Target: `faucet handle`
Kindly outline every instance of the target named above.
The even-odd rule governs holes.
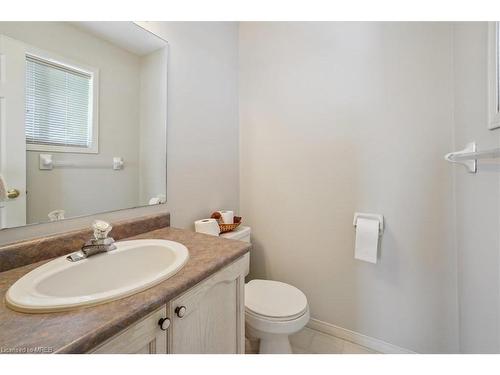
[[[107,238],[108,237],[108,233],[112,230],[112,226],[108,223],[104,221],[100,220],[95,220],[92,225],[92,227],[94,231],[94,236],[96,240],[102,240]]]

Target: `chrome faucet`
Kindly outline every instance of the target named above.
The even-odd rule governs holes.
[[[109,223],[101,220],[97,220],[93,223],[92,227],[94,231],[94,238],[89,240],[82,246],[81,251],[77,252],[71,254],[66,257],[68,260],[73,262],[81,260],[97,254],[114,250],[116,247],[114,244],[114,238],[108,237],[108,233],[111,231],[112,227]]]

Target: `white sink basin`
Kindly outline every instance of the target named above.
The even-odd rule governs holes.
[[[100,304],[128,296],[137,293],[153,286],[171,277],[185,265],[189,257],[188,249],[183,245],[174,241],[162,240],[134,240],[115,243],[118,249],[105,253],[101,253],[79,261],[73,262],[67,260],[65,255],[43,265],[26,274],[10,287],[6,295],[6,302],[9,307],[17,311],[32,313],[53,312]]]

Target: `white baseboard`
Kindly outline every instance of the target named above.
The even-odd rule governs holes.
[[[332,336],[360,345],[377,352],[387,354],[417,354],[410,350],[403,348],[397,346],[375,338],[371,337],[328,323],[315,319],[311,319],[307,325],[308,328],[318,331],[324,334]]]

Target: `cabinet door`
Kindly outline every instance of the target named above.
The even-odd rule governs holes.
[[[173,321],[169,331],[169,342],[170,352],[178,354],[227,353],[244,353],[244,276],[248,261],[248,254],[202,282],[171,302],[169,306],[169,315]]]
[[[102,354],[163,354],[167,353],[167,331],[162,330],[159,325],[159,320],[166,317],[166,306],[163,306],[140,321],[134,324],[109,340],[93,351],[93,353]]]

